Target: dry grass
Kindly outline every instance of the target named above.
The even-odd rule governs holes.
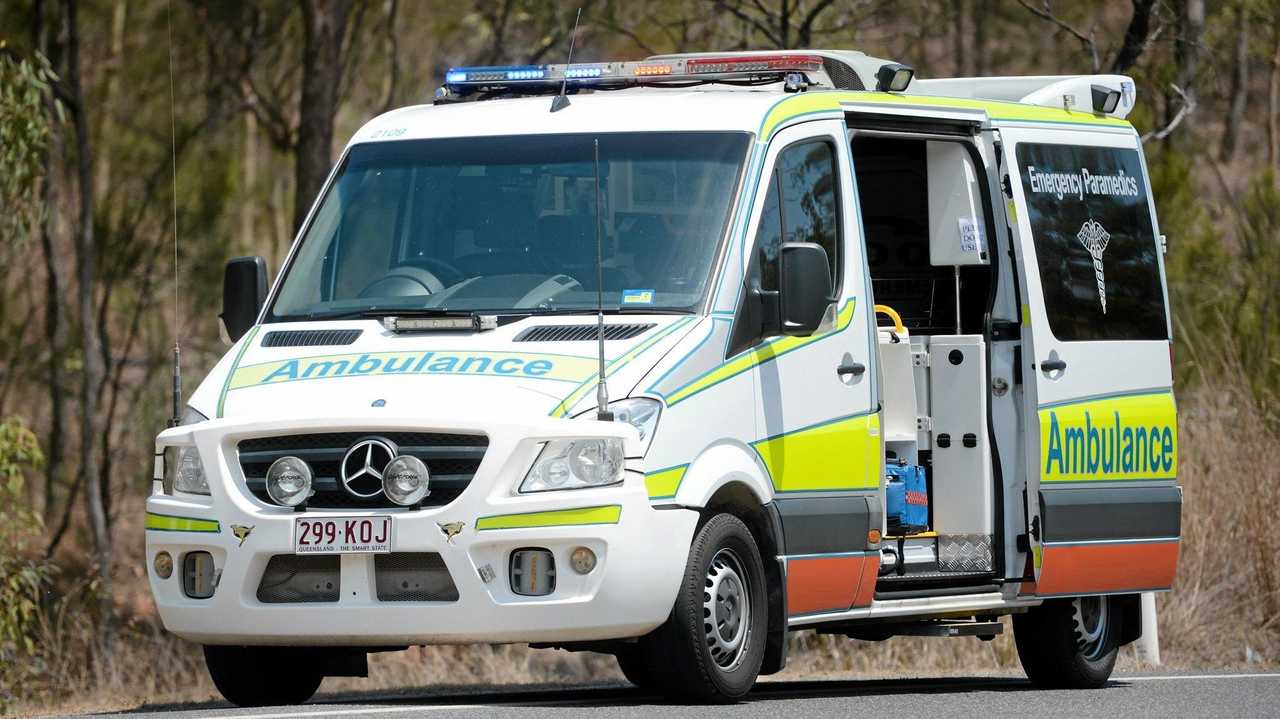
[[[1183,547],[1175,591],[1160,596],[1160,634],[1164,663],[1181,668],[1221,668],[1253,661],[1275,665],[1280,659],[1280,540],[1270,525],[1280,516],[1280,439],[1260,407],[1250,401],[1239,379],[1180,396],[1180,481],[1184,488]],[[26,714],[60,711],[121,709],[147,704],[216,699],[197,648],[164,633],[156,620],[141,570],[117,573],[117,607],[129,620],[117,628],[111,659],[103,661],[95,643],[91,596],[82,588],[52,603],[42,626],[40,672],[23,686],[24,697],[11,709]],[[610,657],[506,646],[420,647],[371,657],[371,679],[328,679],[323,692],[385,690],[448,686],[462,690],[475,686],[622,680]],[[1016,673],[1020,671],[1010,633],[991,641],[901,638],[875,644],[803,632],[794,636],[790,666],[777,680],[804,677],[870,677],[911,675]],[[1129,648],[1121,659],[1122,670],[1138,667]],[[127,561],[139,567],[141,546]],[[142,533],[121,528],[121,536],[138,536]]]

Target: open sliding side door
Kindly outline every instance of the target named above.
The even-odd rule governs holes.
[[[1021,363],[1025,389],[1028,535],[1039,595],[1086,595],[1168,589],[1173,581],[1179,547],[1181,496],[1177,483],[1177,432],[1162,251],[1139,139],[1132,131],[999,127],[1014,210],[1010,215],[1023,299],[1021,317],[1024,342]]]

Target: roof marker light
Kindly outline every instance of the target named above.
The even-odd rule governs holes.
[[[756,71],[765,72],[774,72],[790,70],[797,71],[816,71],[822,69],[823,63],[821,56],[811,55],[784,54],[780,55],[752,55],[729,57],[694,58],[687,61],[686,70],[691,74],[746,72]]]
[[[644,64],[635,66],[634,73],[637,76],[645,76],[668,75],[673,74],[673,66],[669,64]]]

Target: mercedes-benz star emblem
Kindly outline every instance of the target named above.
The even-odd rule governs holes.
[[[340,477],[344,487],[350,494],[359,498],[370,498],[376,496],[382,492],[383,471],[387,465],[397,454],[397,448],[391,441],[380,437],[370,437],[358,441],[349,448],[343,458],[340,470]]]

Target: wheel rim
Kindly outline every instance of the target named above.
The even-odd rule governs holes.
[[[719,550],[713,557],[707,572],[704,593],[704,627],[706,642],[712,658],[722,670],[731,670],[737,667],[745,656],[751,631],[751,598],[742,561],[732,550],[725,548]]]
[[[1095,660],[1105,654],[1108,649],[1108,610],[1107,597],[1079,597],[1073,601],[1075,631],[1077,646],[1086,659]]]

